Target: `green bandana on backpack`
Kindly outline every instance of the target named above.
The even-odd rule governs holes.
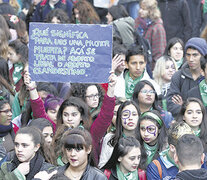
[[[152,160],[158,149],[156,148],[158,148],[157,145],[158,147],[157,143],[153,146],[149,146],[148,144],[144,143],[144,147],[148,156],[147,159],[147,165],[151,163]]]
[[[205,79],[203,80],[199,83],[199,87],[202,100],[203,103],[206,108],[207,104],[207,85]]]
[[[130,172],[129,172],[126,174],[123,173],[120,169],[118,164],[117,163],[116,168],[117,176],[119,180],[138,180],[139,178],[138,179],[138,174],[137,170]]]
[[[14,70],[12,76],[14,83],[15,85],[22,77],[22,75],[21,75],[23,68],[23,64],[21,63],[16,63],[12,66],[14,66]]]
[[[144,73],[139,77],[134,80],[130,77],[129,72],[127,72],[125,78],[125,85],[126,89],[125,94],[127,99],[130,99],[131,98],[134,91],[134,88],[137,83],[142,79]]]

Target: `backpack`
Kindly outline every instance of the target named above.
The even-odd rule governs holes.
[[[162,169],[159,161],[157,160],[155,160],[151,161],[157,166],[160,178],[161,180],[162,178]]]
[[[146,68],[148,73],[151,78],[152,78],[151,63],[152,65],[152,51],[150,43],[148,39],[146,39],[142,36],[136,31],[135,34],[135,40],[136,44],[140,45],[143,49],[146,55],[147,59],[147,63]]]

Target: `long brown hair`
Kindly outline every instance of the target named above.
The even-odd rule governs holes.
[[[84,0],[82,0],[78,1],[74,6],[73,9],[73,13],[72,22],[75,23],[75,18],[74,9],[77,9],[79,12],[80,23],[83,24],[96,24],[100,23],[100,18],[93,7],[88,1]]]

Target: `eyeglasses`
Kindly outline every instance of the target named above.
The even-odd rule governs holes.
[[[139,91],[144,94],[153,94],[157,93],[153,90],[144,90],[146,89]]]
[[[4,113],[8,114],[10,112],[11,113],[12,112],[11,109],[6,109],[8,110],[1,110],[0,113]]]
[[[101,96],[98,94],[92,94],[88,96],[85,96],[90,99],[88,100],[91,100],[95,98],[99,98]]]

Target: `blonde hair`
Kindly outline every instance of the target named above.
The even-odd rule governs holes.
[[[141,0],[140,5],[140,6],[144,6],[147,11],[148,9],[148,18],[149,18],[153,21],[157,20],[157,19],[161,18],[161,13],[158,7],[158,5],[157,0]]]
[[[164,84],[163,75],[165,74],[165,70],[166,62],[168,61],[172,61],[175,67],[176,72],[177,71],[177,67],[176,63],[172,57],[165,55],[161,56],[156,62],[155,67],[153,73],[153,77],[156,82],[157,82],[161,89],[162,89],[162,87]]]
[[[17,0],[10,0],[9,3],[14,9],[16,13],[17,14],[19,10],[20,6]]]

